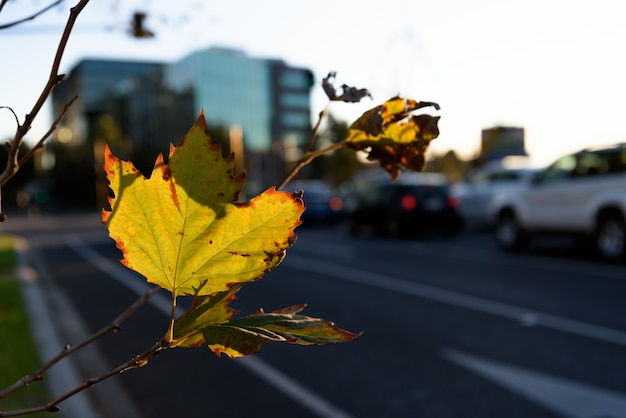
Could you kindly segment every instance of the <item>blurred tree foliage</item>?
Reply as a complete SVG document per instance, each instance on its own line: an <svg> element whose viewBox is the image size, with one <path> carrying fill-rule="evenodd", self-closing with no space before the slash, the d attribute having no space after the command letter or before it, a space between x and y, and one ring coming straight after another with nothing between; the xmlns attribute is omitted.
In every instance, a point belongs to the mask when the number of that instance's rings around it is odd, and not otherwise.
<svg viewBox="0 0 626 418"><path fill-rule="evenodd" d="M35 176L35 167L32 157L22 165L17 173L2 189L2 205L8 209L17 207L17 195ZM6 167L8 159L8 148L3 146L0 149L0 172L4 170ZM23 157L31 148L23 143L22 143L18 155L19 158Z"/></svg>
<svg viewBox="0 0 626 418"><path fill-rule="evenodd" d="M449 150L448 152L442 155L435 155L430 157L427 162L426 171L438 172L444 173L452 182L460 182L471 167L472 163L469 161L461 159L454 150Z"/></svg>
<svg viewBox="0 0 626 418"><path fill-rule="evenodd" d="M359 160L356 153L352 150L344 147L322 156L312 161L306 172L307 177L323 180L333 186L337 186L349 179L364 166ZM329 145L343 141L348 136L349 126L345 121L338 120L329 113L326 121L326 125L320 134L317 144L319 148L323 148Z"/></svg>

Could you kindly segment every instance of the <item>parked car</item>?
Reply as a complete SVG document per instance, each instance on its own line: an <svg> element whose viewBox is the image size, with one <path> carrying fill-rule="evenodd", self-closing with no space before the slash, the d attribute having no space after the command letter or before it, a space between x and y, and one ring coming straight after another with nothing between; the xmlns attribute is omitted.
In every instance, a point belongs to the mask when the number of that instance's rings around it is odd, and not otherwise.
<svg viewBox="0 0 626 418"><path fill-rule="evenodd" d="M495 226L495 240L504 250L515 250L527 246L533 236L545 233L556 233L591 237L598 251L608 259L620 259L626 256L626 144L619 144L612 146L583 150L560 158L521 190L497 196L492 202L491 209Z"/></svg>
<svg viewBox="0 0 626 418"><path fill-rule="evenodd" d="M333 223L339 221L343 215L343 201L333 190L328 184L320 180L296 180L289 183L282 189L290 192L303 191L303 198L305 210L300 218L306 223Z"/></svg>
<svg viewBox="0 0 626 418"><path fill-rule="evenodd" d="M463 182L453 184L453 190L459 199L459 211L467 225L478 227L488 227L491 222L489 208L491 201L496 195L504 192L510 193L521 188L542 170L535 168L527 158L513 158L509 157L502 160L489 162L470 171Z"/></svg>
<svg viewBox="0 0 626 418"><path fill-rule="evenodd" d="M385 181L371 181L366 188L356 195L355 206L350 215L350 231L355 234L361 233L366 228L377 234L404 236L434 229L448 235L452 235L460 230L462 226L462 219L457 210L458 200L451 193L450 188L451 184L444 175L436 173L402 173L395 183L390 183L388 176Z"/></svg>

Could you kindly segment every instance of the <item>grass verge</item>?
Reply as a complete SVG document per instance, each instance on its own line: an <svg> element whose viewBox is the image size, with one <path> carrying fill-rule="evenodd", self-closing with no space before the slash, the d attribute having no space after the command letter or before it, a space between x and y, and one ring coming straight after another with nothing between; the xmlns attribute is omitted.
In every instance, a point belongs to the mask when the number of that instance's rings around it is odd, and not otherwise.
<svg viewBox="0 0 626 418"><path fill-rule="evenodd" d="M15 270L16 264L16 256L13 244L13 237L0 235L0 388L4 388L12 384L25 375L36 370L40 365L36 346L31 336L29 319L20 293L19 284ZM29 386L16 391L0 401L0 411L6 411L36 406L46 402L46 391L43 382L34 382ZM31 416L38 417L49 416L49 413L39 413Z"/></svg>

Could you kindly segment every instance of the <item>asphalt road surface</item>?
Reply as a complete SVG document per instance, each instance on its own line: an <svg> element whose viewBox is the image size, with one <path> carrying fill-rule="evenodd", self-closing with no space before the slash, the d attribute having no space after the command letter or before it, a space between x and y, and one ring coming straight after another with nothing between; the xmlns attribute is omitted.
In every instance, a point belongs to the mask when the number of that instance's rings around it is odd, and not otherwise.
<svg viewBox="0 0 626 418"><path fill-rule="evenodd" d="M167 350L141 369L127 372L113 378L139 418L168 417L336 417L409 418L462 417L556 417L605 418L626 417L626 265L605 263L589 252L575 251L562 241L546 241L523 255L499 252L488 233L470 230L450 239L434 236L403 239L350 236L341 225L298 228L298 239L282 264L260 281L246 285L232 305L244 314L306 303L305 315L325 318L350 331L364 333L351 343L321 347L304 347L276 344L265 345L261 354L235 360L217 357L206 348ZM8 221L1 231L19 234L28 240L50 284L62 291L91 333L104 327L146 290L145 281L119 264L120 255L95 215ZM164 292L143 307L117 332L96 343L104 363L87 360L80 365L82 372L96 375L149 347L163 336L167 325L167 296ZM116 417L119 401L98 393L97 388L91 389L98 412L104 417Z"/></svg>

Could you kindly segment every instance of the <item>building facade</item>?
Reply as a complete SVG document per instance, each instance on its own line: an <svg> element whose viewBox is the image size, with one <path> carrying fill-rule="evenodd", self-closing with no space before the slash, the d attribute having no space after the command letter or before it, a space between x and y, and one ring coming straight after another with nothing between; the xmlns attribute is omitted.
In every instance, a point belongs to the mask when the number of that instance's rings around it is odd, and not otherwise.
<svg viewBox="0 0 626 418"><path fill-rule="evenodd" d="M66 79L56 87L52 94L53 112L55 116L60 115L69 103L73 100L55 134L54 141L48 144L45 150L49 161L54 161L50 174L50 194L53 206L61 208L85 208L102 207L106 205L106 180L103 179L102 164L103 143L109 143L113 149L121 149L124 144L124 133L114 116L104 110L105 106L119 100L118 93L131 80L142 77L159 68L163 64L151 62L112 61L88 59L80 62L68 73Z"/></svg>
<svg viewBox="0 0 626 418"><path fill-rule="evenodd" d="M233 129L241 133L249 183L256 190L279 182L285 174L286 169L300 156L299 152L309 139L311 124L310 91L313 85L313 75L310 70L288 66L284 61L253 58L238 50L219 48L210 48L206 50L197 51L175 63L168 65L165 70L165 85L174 92L192 91L195 116L203 110L208 124L223 127L229 131ZM237 149L231 145L231 150Z"/></svg>
<svg viewBox="0 0 626 418"><path fill-rule="evenodd" d="M124 159L131 159L146 175L159 151L166 153L170 143L176 144L203 110L208 125L230 133L230 142L225 151L238 151L237 164L248 172L248 189L252 194L280 181L307 142L311 131L310 91L313 85L313 73L307 69L291 67L280 60L249 57L241 51L221 48L210 48L195 52L177 62L172 63L86 60L79 63L52 94L54 114L58 115L74 96L79 97L68 110L55 138L56 159L55 174L59 175L78 165L73 156L83 161L80 166L91 165L96 177L95 203L99 206L106 203L106 184L100 171L102 151L105 144Z"/></svg>
<svg viewBox="0 0 626 418"><path fill-rule="evenodd" d="M90 129L89 118L96 114L100 113L103 101L117 96L120 90L132 80L146 75L162 66L162 63L150 62L113 61L88 59L80 62L70 71L65 80L56 87L52 95L54 115L60 114L63 108L75 97L77 97L69 108L63 120L62 126L69 130L63 130L58 134L62 143L78 145L86 142L90 136L89 127Z"/></svg>

